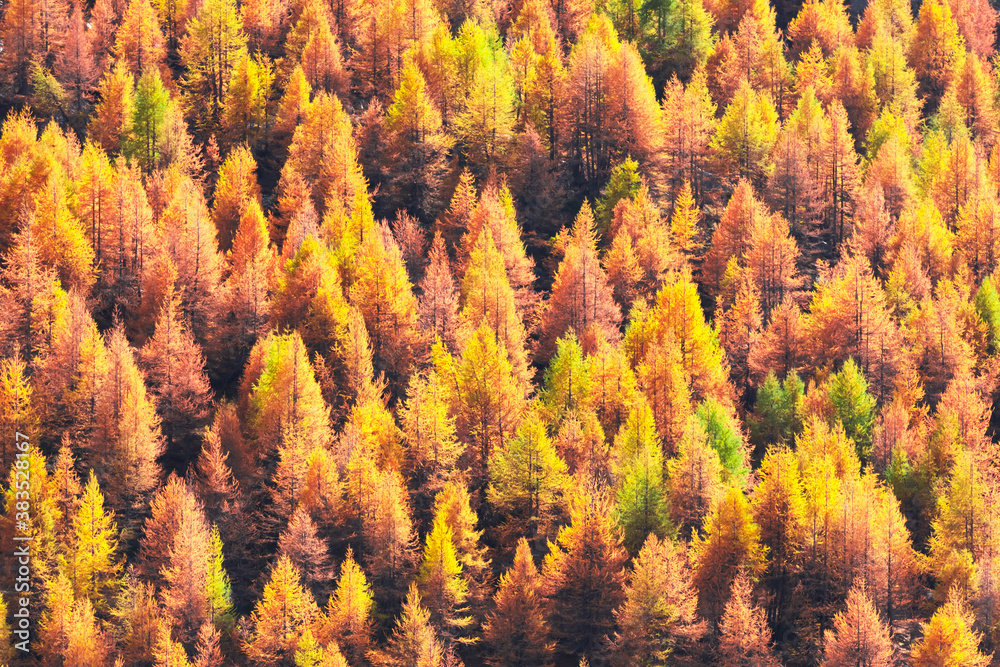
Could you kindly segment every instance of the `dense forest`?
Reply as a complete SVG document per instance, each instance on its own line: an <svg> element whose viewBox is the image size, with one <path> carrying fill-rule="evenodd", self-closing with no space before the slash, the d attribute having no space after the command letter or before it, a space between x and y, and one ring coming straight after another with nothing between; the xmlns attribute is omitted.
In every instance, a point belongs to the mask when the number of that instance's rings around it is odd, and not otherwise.
<svg viewBox="0 0 1000 667"><path fill-rule="evenodd" d="M836 0L464 0L5 0L0 34L0 470L0 664L64 667L294 667L917 666L982 667L1000 663L1000 478L993 407L1000 394L1000 61L995 55L997 13L987 0L876 0L848 5Z"/></svg>

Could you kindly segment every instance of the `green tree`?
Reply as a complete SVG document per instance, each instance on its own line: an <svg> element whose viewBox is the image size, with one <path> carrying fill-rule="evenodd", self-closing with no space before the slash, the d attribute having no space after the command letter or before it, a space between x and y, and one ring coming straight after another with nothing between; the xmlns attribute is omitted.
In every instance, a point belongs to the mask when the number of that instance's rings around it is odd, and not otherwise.
<svg viewBox="0 0 1000 667"><path fill-rule="evenodd" d="M711 141L711 147L720 161L724 171L732 177L747 177L758 186L762 186L773 169L770 153L778 137L778 115L768 93L755 90L744 80L726 110Z"/></svg>
<svg viewBox="0 0 1000 667"><path fill-rule="evenodd" d="M608 182L599 199L594 212L598 223L600 232L605 233L609 230L615 209L619 202L625 199L632 199L639 191L642 184L638 162L631 158L627 158L612 169Z"/></svg>
<svg viewBox="0 0 1000 667"><path fill-rule="evenodd" d="M619 479L617 498L616 514L624 545L631 555L635 556L650 535L662 538L672 535L674 529L669 517L668 496L664 478L663 452L656 439L646 439L621 467L618 473Z"/></svg>
<svg viewBox="0 0 1000 667"><path fill-rule="evenodd" d="M158 70L151 67L143 72L136 85L134 103L129 133L124 142L124 154L135 160L147 171L152 171L159 166L163 151L163 144L166 131L166 115L171 102L169 93L164 86Z"/></svg>
<svg viewBox="0 0 1000 667"><path fill-rule="evenodd" d="M571 486L566 465L559 456L546 430L544 423L537 415L528 417L518 430L516 436L505 446L495 451L490 463L490 484L487 495L491 503L508 517L507 528L511 534L527 535L532 540L546 538L554 520L565 506L565 496Z"/></svg>
<svg viewBox="0 0 1000 667"><path fill-rule="evenodd" d="M859 459L866 462L871 448L876 415L874 398L868 393L868 385L853 358L849 358L844 364L840 371L830 378L827 389L834 412L833 417L841 422L845 432L856 444Z"/></svg>
<svg viewBox="0 0 1000 667"><path fill-rule="evenodd" d="M709 398L702 402L695 412L694 418L700 422L709 439L710 444L717 453L725 471L727 480L735 482L745 479L749 471L745 445L738 421L730 411L716 400Z"/></svg>

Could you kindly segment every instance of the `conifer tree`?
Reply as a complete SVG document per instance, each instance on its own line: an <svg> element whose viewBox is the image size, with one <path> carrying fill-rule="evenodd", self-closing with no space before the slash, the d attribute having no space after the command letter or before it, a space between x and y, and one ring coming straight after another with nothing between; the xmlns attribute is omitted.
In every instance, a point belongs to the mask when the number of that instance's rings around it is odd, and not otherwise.
<svg viewBox="0 0 1000 667"><path fill-rule="evenodd" d="M524 386L512 367L502 340L498 342L488 323L484 321L468 342L455 371L458 399L458 427L460 436L471 446L468 452L474 462L472 471L476 486L484 488L488 473L488 465L495 447L502 446L511 439L521 420L525 407Z"/></svg>
<svg viewBox="0 0 1000 667"><path fill-rule="evenodd" d="M206 130L215 129L221 117L225 91L236 63L241 59L246 48L246 39L235 3L224 0L210 0L200 5L194 17L188 22L180 50L181 60L187 70L184 82L200 126Z"/></svg>
<svg viewBox="0 0 1000 667"><path fill-rule="evenodd" d="M583 496L576 501L571 511L572 523L562 528L545 561L543 571L547 595L551 605L550 621L554 638L564 654L598 659L605 651L614 626L613 610L623 603L625 576L622 568L627 558L611 519L609 502L601 498Z"/></svg>
<svg viewBox="0 0 1000 667"><path fill-rule="evenodd" d="M959 592L955 591L949 597L948 601L935 612L925 630L923 638L914 645L911 661L914 666L921 667L942 664L960 664L972 667L983 667L989 664L990 658L979 651L980 635L973 630L973 615Z"/></svg>
<svg viewBox="0 0 1000 667"><path fill-rule="evenodd" d="M771 646L771 629L767 626L763 609L753 603L751 581L742 567L732 583L732 593L720 622L720 631L719 652L721 660L720 664L726 667L735 667L739 665L750 665L754 667L776 667L780 664L774 655Z"/></svg>
<svg viewBox="0 0 1000 667"><path fill-rule="evenodd" d="M111 505L118 508L125 530L135 530L140 516L159 480L160 470L157 460L162 451L162 436L154 405L147 395L142 374L136 364L134 353L126 338L123 328L120 324L112 330L108 343L108 368L102 392L98 395L96 408L97 422L93 440L88 444L93 456L105 471L105 488Z"/></svg>
<svg viewBox="0 0 1000 667"><path fill-rule="evenodd" d="M203 512L197 504L178 514L178 521L169 550L168 563L160 572L164 584L161 594L167 618L171 619L174 626L174 636L185 645L193 647L203 624L215 621L210 596L213 592L210 585L209 576L213 558L211 533Z"/></svg>
<svg viewBox="0 0 1000 667"><path fill-rule="evenodd" d="M760 541L760 529L753 519L749 503L740 489L731 487L717 501L703 528L704 536L695 535L692 543L694 570L694 582L699 592L699 608L706 619L717 622L724 617L724 606L737 572L743 570L755 573L761 572L765 564L767 549ZM746 589L745 595L749 596L749 583L745 580L740 586ZM734 636L739 637L742 630L738 630Z"/></svg>
<svg viewBox="0 0 1000 667"><path fill-rule="evenodd" d="M385 126L389 133L388 152L382 172L386 175L382 186L386 191L379 200L389 209L404 209L424 219L430 219L439 213L442 207L447 152L455 141L443 130L441 113L431 98L425 77L415 62L410 61L403 68L399 84L385 117Z"/></svg>
<svg viewBox="0 0 1000 667"><path fill-rule="evenodd" d="M175 544L177 532L188 517L195 517L201 514L201 508L195 495L186 481L172 474L150 503L150 516L145 521L142 532L143 538L140 544L138 562L136 566L137 573L160 588L164 582L162 573L168 569L172 550Z"/></svg>
<svg viewBox="0 0 1000 667"><path fill-rule="evenodd" d="M513 667L519 665L542 667L551 664L554 648L546 616L548 608L542 579L534 563L527 539L521 538L518 543L513 564L509 570L501 576L497 591L494 597L495 609L491 611L483 628L483 638L490 651L489 664L498 667Z"/></svg>
<svg viewBox="0 0 1000 667"><path fill-rule="evenodd" d="M452 391L447 378L438 368L432 366L425 374L415 374L411 377L407 400L401 416L407 447L407 466L419 488L429 493L439 488L451 475L465 448L456 436L455 420L451 413Z"/></svg>
<svg viewBox="0 0 1000 667"><path fill-rule="evenodd" d="M515 437L507 444L495 450L490 461L490 484L487 496L493 506L508 516L507 529L513 534L525 535L534 540L548 537L553 521L565 506L565 498L570 482L565 464L560 458L547 434L544 423L536 416L530 416L520 426Z"/></svg>
<svg viewBox="0 0 1000 667"><path fill-rule="evenodd" d="M774 168L769 155L778 137L778 115L773 103L768 95L755 90L745 80L737 90L733 99L720 121L710 144L717 157L724 172L733 177L747 178L756 184L763 184Z"/></svg>
<svg viewBox="0 0 1000 667"><path fill-rule="evenodd" d="M840 371L831 378L828 388L829 396L834 409L834 415L843 425L846 435L854 441L858 449L858 457L865 461L870 450L875 419L875 402L867 390L867 384L853 359L848 359Z"/></svg>
<svg viewBox="0 0 1000 667"><path fill-rule="evenodd" d="M287 664L294 659L300 634L311 629L319 612L315 602L301 584L300 573L287 556L281 556L275 563L262 596L256 605L251 618L252 628L248 639L244 641L243 648L252 661L263 666L272 667Z"/></svg>
<svg viewBox="0 0 1000 667"><path fill-rule="evenodd" d="M631 555L636 555L649 535L664 538L674 532L669 517L662 451L655 441L647 441L619 466L616 513L624 545Z"/></svg>
<svg viewBox="0 0 1000 667"><path fill-rule="evenodd" d="M56 77L73 100L76 113L82 113L84 109L84 101L89 98L100 73L95 62L92 44L92 31L87 28L82 9L78 3L71 2L72 12L69 20L64 49L57 57L54 69Z"/></svg>
<svg viewBox="0 0 1000 667"><path fill-rule="evenodd" d="M261 202L261 192L256 175L257 165L250 150L246 147L240 146L230 152L220 168L214 194L212 216L218 231L219 248L224 252L230 249L244 214L251 200L255 200L259 206Z"/></svg>
<svg viewBox="0 0 1000 667"><path fill-rule="evenodd" d="M166 54L157 15L149 0L130 0L118 31L114 48L114 55L137 77L141 76L145 71L159 68Z"/></svg>
<svg viewBox="0 0 1000 667"><path fill-rule="evenodd" d="M879 617L875 608L864 587L854 586L848 594L846 610L837 614L834 620L834 631L828 631L825 650L825 663L831 667L844 667L860 664L872 667L889 667L893 664L893 648L888 629Z"/></svg>
<svg viewBox="0 0 1000 667"><path fill-rule="evenodd" d="M468 584L462 576L462 567L457 557L454 542L454 530L440 517L435 517L434 524L426 539L423 562L417 574L416 582L423 595L422 599L431 615L431 619L443 635L454 638L471 624L472 620L467 614Z"/></svg>
<svg viewBox="0 0 1000 667"><path fill-rule="evenodd" d="M324 593L328 593L328 584L334 575L326 544L318 538L316 527L305 508L300 506L293 513L285 529L278 540L278 554L288 558L301 574L304 586L313 593L314 597L325 597Z"/></svg>
<svg viewBox="0 0 1000 667"><path fill-rule="evenodd" d="M769 559L764 577L775 596L767 608L772 618L782 618L791 613L790 604L798 557L805 545L805 526L806 510L804 493L798 461L792 451L783 447L770 447L759 469L760 478L751 500L754 518L760 529L761 542L768 550Z"/></svg>
<svg viewBox="0 0 1000 667"><path fill-rule="evenodd" d="M713 233L711 247L705 257L702 269L702 275L711 290L717 294L721 291L723 282L729 263L733 258L742 265L751 247L752 239L755 229L763 223L768 214L766 208L754 195L753 187L747 179L740 179L727 204L721 220Z"/></svg>
<svg viewBox="0 0 1000 667"><path fill-rule="evenodd" d="M415 583L411 585L400 616L385 649L374 654L373 663L380 667L401 667L414 664L430 667L442 667L445 663L444 658L445 652L442 644L430 622L430 612L421 605L421 598Z"/></svg>
<svg viewBox="0 0 1000 667"><path fill-rule="evenodd" d="M158 318L154 334L139 352L140 361L146 372L146 379L158 407L167 448L175 457L177 450L188 452L194 431L204 425L207 419L211 393L204 369L204 358L198 345L181 317L179 298L172 290L166 297Z"/></svg>
<svg viewBox="0 0 1000 667"><path fill-rule="evenodd" d="M649 535L636 558L625 591L625 602L615 613L620 630L614 640L615 659L638 665L655 665L667 660L677 645L697 639L705 632L705 625L697 617L697 594L693 586L683 543Z"/></svg>
<svg viewBox="0 0 1000 667"><path fill-rule="evenodd" d="M68 435L64 435L55 463L51 478L52 490L55 504L58 509L58 518L55 524L55 537L63 544L69 544L73 530L73 523L80 507L83 487L75 470L76 461L70 448Z"/></svg>
<svg viewBox="0 0 1000 667"><path fill-rule="evenodd" d="M542 316L540 342L542 354L550 354L554 351L555 341L571 329L581 338L588 336L600 336L614 340L621 315L612 297L611 289L597 256L597 240L594 219L589 206L586 202L577 217L564 247L563 258L557 271L547 307Z"/></svg>
<svg viewBox="0 0 1000 667"><path fill-rule="evenodd" d="M506 60L498 55L492 55L478 70L472 83L464 112L455 119L456 134L462 142L471 164L479 173L486 174L505 154L512 136L514 121L514 90L506 65Z"/></svg>
<svg viewBox="0 0 1000 667"><path fill-rule="evenodd" d="M515 292L508 277L503 254L494 242L492 231L485 230L478 238L470 253L468 265L462 283L461 293L462 297L459 338L466 341L484 324L489 327L495 339L503 345L511 366L520 378L527 379L526 331L522 314L518 311Z"/></svg>
<svg viewBox="0 0 1000 667"><path fill-rule="evenodd" d="M321 621L317 629L317 637L324 644L335 642L348 657L356 662L364 659L370 645L373 626L372 618L374 599L363 570L359 566L354 559L353 552L350 547L340 568L340 575L335 589L329 600L325 616Z"/></svg>
<svg viewBox="0 0 1000 667"><path fill-rule="evenodd" d="M15 459L17 447L14 439L23 438L29 442L37 436L38 419L36 411L32 409L32 387L28 377L26 364L18 358L8 357L0 361L0 425L6 432L15 434L15 438L0 446L0 467L5 470L9 470Z"/></svg>
<svg viewBox="0 0 1000 667"><path fill-rule="evenodd" d="M715 505L716 501L724 492L723 479L724 471L717 452L712 446L709 437L700 421L692 420L678 446L677 456L667 462L669 478L669 494L671 517L683 535L700 528L704 519Z"/></svg>
<svg viewBox="0 0 1000 667"><path fill-rule="evenodd" d="M700 237L699 220L700 216L689 180L685 180L677 197L674 206L674 211L670 219L671 237L672 242L680 252L689 255L695 250Z"/></svg>
<svg viewBox="0 0 1000 667"><path fill-rule="evenodd" d="M435 234L428 256L428 264L421 282L418 309L420 326L429 338L433 340L439 338L450 351L456 351L456 341L458 298L455 281L449 261L444 238L440 231Z"/></svg>
<svg viewBox="0 0 1000 667"><path fill-rule="evenodd" d="M96 611L106 613L109 608L111 597L115 592L121 567L116 556L118 536L112 517L104 508L104 499L95 476L92 472L81 497L81 503L73 523L74 536L70 568L72 585L76 599L89 601Z"/></svg>
<svg viewBox="0 0 1000 667"><path fill-rule="evenodd" d="M364 551L364 563L371 579L372 589L377 603L382 607L399 603L404 596L402 590L404 583L412 572L416 559L412 519L404 485L398 473L392 470L374 472L366 489L348 490L348 496L355 495L358 509L361 513L361 540ZM361 493L367 494L367 498L360 498Z"/></svg>

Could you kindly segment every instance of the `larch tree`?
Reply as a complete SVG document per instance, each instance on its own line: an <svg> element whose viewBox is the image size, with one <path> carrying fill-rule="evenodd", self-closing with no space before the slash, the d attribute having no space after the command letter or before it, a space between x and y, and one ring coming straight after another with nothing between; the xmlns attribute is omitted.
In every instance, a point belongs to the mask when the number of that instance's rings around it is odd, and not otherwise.
<svg viewBox="0 0 1000 667"><path fill-rule="evenodd" d="M134 571L159 588L164 582L163 573L168 569L172 550L175 544L177 532L188 517L198 516L202 514L202 509L193 491L183 479L172 474L150 503L150 514L143 527L143 538L140 544L138 561Z"/></svg>
<svg viewBox="0 0 1000 667"><path fill-rule="evenodd" d="M599 659L607 650L607 643L614 629L614 611L624 600L625 575L623 568L627 556L612 520L609 501L595 496L584 496L576 500L571 511L571 524L562 528L545 561L543 571L547 596L552 606L549 618L553 634L563 654Z"/></svg>
<svg viewBox="0 0 1000 667"><path fill-rule="evenodd" d="M413 664L429 667L443 667L445 652L443 645L430 621L430 613L423 605L417 587L414 583L410 588L394 630L385 649L377 652L372 656L372 662L379 667L402 667Z"/></svg>
<svg viewBox="0 0 1000 667"><path fill-rule="evenodd" d="M95 61L92 44L92 31L88 29L79 3L73 2L64 49L57 58L54 69L57 78L67 92L73 99L76 112L81 114L85 109L84 102L90 98L100 72Z"/></svg>
<svg viewBox="0 0 1000 667"><path fill-rule="evenodd" d="M909 55L922 92L927 98L931 109L936 108L948 86L959 70L965 57L965 41L960 34L951 9L947 2L929 2L921 6Z"/></svg>
<svg viewBox="0 0 1000 667"><path fill-rule="evenodd" d="M414 569L417 558L414 530L411 513L402 479L398 473L392 470L373 472L370 482L364 482L366 488L348 489L348 497L355 496L361 516L361 541L365 566L371 580L373 594L379 605L397 604L404 596L405 583Z"/></svg>
<svg viewBox="0 0 1000 667"><path fill-rule="evenodd" d="M130 128L134 103L134 77L124 64L117 63L108 69L97 86L97 93L100 98L90 124L90 138L105 151L116 153L121 149L122 141ZM95 250L100 251L100 245L95 243Z"/></svg>
<svg viewBox="0 0 1000 667"><path fill-rule="evenodd" d="M354 559L353 552L350 547L340 568L340 575L335 589L328 602L325 616L318 625L316 633L319 640L326 645L334 641L350 660L359 661L364 659L371 643L373 627L373 611L374 599L364 572Z"/></svg>
<svg viewBox="0 0 1000 667"><path fill-rule="evenodd" d="M495 508L506 515L505 532L526 536L533 541L549 538L555 519L565 507L570 483L565 464L559 456L546 432L545 424L536 416L529 416L518 429L516 436L507 443L494 450L489 463L490 481L487 497Z"/></svg>
<svg viewBox="0 0 1000 667"><path fill-rule="evenodd" d="M690 181L685 179L674 203L674 211L670 220L671 240L680 252L689 255L693 253L700 241L701 231L699 227L700 217Z"/></svg>
<svg viewBox="0 0 1000 667"><path fill-rule="evenodd" d="M121 565L117 560L118 532L111 513L104 508L104 499L95 476L92 472L82 494L80 506L73 521L73 546L68 567L75 597L79 600L87 600L98 613L105 614L109 610L112 597L116 592Z"/></svg>
<svg viewBox="0 0 1000 667"><path fill-rule="evenodd" d="M38 435L38 416L32 405L33 388L27 373L28 369L26 364L18 358L9 357L0 361L0 427L11 433L22 434L29 442ZM0 447L0 469L8 471L16 459L17 449L16 441L12 440ZM21 438L20 434L14 438Z"/></svg>
<svg viewBox="0 0 1000 667"><path fill-rule="evenodd" d="M720 164L722 171L732 177L746 178L761 186L773 170L770 152L778 137L778 115L770 96L765 92L759 92L751 87L749 83L743 81L720 121L710 144Z"/></svg>
<svg viewBox="0 0 1000 667"><path fill-rule="evenodd" d="M163 64L166 53L163 36L156 11L149 0L130 0L116 36L114 54L117 60L131 72L134 77L138 78L148 71L156 70Z"/></svg>
<svg viewBox="0 0 1000 667"><path fill-rule="evenodd" d="M751 501L754 518L760 529L761 544L768 549L769 558L763 578L773 592L773 599L766 608L771 619L782 619L791 613L789 605L794 589L793 578L798 568L797 559L805 544L805 501L798 461L793 452L786 447L770 447L763 460L759 471L760 479L753 493Z"/></svg>
<svg viewBox="0 0 1000 667"><path fill-rule="evenodd" d="M933 665L961 664L971 667L984 667L990 663L990 658L979 651L980 636L973 628L973 615L959 592L955 591L949 597L948 601L935 612L925 630L923 638L917 642L912 651L911 663L916 667L929 667Z"/></svg>
<svg viewBox="0 0 1000 667"><path fill-rule="evenodd" d="M751 582L745 571L741 568L733 581L731 595L719 624L720 630L719 650L720 664L724 667L736 667L740 665L748 665L752 667L778 667L780 663L773 653L771 631L766 622L764 610L753 602L752 595L753 591Z"/></svg>
<svg viewBox="0 0 1000 667"><path fill-rule="evenodd" d="M222 543L215 543L203 511L196 505L190 511L182 512L170 547L168 564L160 573L164 581L161 596L167 618L171 619L174 626L174 635L185 645L193 648L198 640L200 628L207 622L225 628L225 615L230 613L228 595L228 579L224 571L212 572L216 557L221 560L221 553L213 553Z"/></svg>
<svg viewBox="0 0 1000 667"><path fill-rule="evenodd" d="M399 246L387 226L381 224L376 228L364 233L352 259L355 273L353 281L348 280L351 303L361 312L372 343L374 370L384 376L393 395L400 396L406 393L404 389L416 352L415 348L419 338L417 303Z"/></svg>
<svg viewBox="0 0 1000 667"><path fill-rule="evenodd" d="M664 111L665 139L665 172L675 185L687 181L691 184L692 193L696 201L704 200L704 182L706 175L711 173L709 169L710 155L709 143L716 125L716 106L708 90L704 68L698 68L693 74L686 86L675 76L665 84L662 106Z"/></svg>
<svg viewBox="0 0 1000 667"><path fill-rule="evenodd" d="M444 237L439 230L435 235L428 254L428 265L425 270L423 278L420 283L420 295L418 305L419 322L421 327L432 340L439 338L449 351L455 352L458 321L458 294L455 280L450 263Z"/></svg>
<svg viewBox="0 0 1000 667"><path fill-rule="evenodd" d="M424 373L414 373L410 381L407 399L401 417L407 447L406 458L406 468L418 486L418 493L432 495L452 476L457 462L463 453L466 445L457 439L455 418L451 413L453 388L448 384L448 377L433 365ZM436 345L431 354L441 352Z"/></svg>
<svg viewBox="0 0 1000 667"><path fill-rule="evenodd" d="M259 205L252 199L242 214L230 257L231 271L225 284L227 301L223 320L228 340L236 347L238 358L247 354L260 335L264 333L269 314L271 285L275 266L275 256L270 244L266 222Z"/></svg>
<svg viewBox="0 0 1000 667"><path fill-rule="evenodd" d="M388 164L382 169L386 172L383 187L389 190L382 195L384 204L390 208L407 210L428 220L441 211L447 152L453 142L443 130L441 114L431 97L424 77L416 63L410 62L403 68L399 86L386 112L385 126L390 134Z"/></svg>
<svg viewBox="0 0 1000 667"><path fill-rule="evenodd" d="M231 249L245 212L252 200L261 205L261 190L257 180L257 165L252 153L247 147L239 146L229 153L219 170L214 193L212 215L218 234L218 243L221 251L225 252Z"/></svg>
<svg viewBox="0 0 1000 667"><path fill-rule="evenodd" d="M514 90L505 59L501 54L492 54L484 65L479 68L468 92L465 109L455 120L456 134L462 142L471 164L475 170L484 175L504 157L512 138L514 122Z"/></svg>
<svg viewBox="0 0 1000 667"><path fill-rule="evenodd" d="M684 543L650 535L635 559L625 590L625 602L615 613L620 630L614 637L614 658L645 667L660 664L668 659L676 647L700 638L707 631L704 623L697 616L697 593L693 586Z"/></svg>
<svg viewBox="0 0 1000 667"><path fill-rule="evenodd" d="M301 574L303 585L313 594L314 598L321 599L329 595L329 584L333 577L334 571L331 563L327 545L318 537L317 528L305 507L300 505L292 514L286 527L278 538L278 554L288 558Z"/></svg>
<svg viewBox="0 0 1000 667"><path fill-rule="evenodd" d="M483 639L490 649L489 664L495 667L512 667L516 666L544 667L551 664L554 656L554 644L550 638L550 631L547 619L548 604L544 594L543 582L533 559L528 541L522 537L518 543L513 564L509 570L502 575L494 599L495 608L489 614L483 628Z"/></svg>
<svg viewBox="0 0 1000 667"><path fill-rule="evenodd" d="M597 253L597 238L594 219L589 205L585 203L577 217L565 243L563 257L558 269L547 306L542 317L540 347L543 355L554 351L555 341L569 330L573 330L580 339L598 336L611 340L617 338L617 328L621 317L606 276L600 265Z"/></svg>
<svg viewBox="0 0 1000 667"><path fill-rule="evenodd" d="M269 139L273 126L271 116L274 105L271 100L274 86L274 72L271 63L265 58L259 55L253 56L248 53L242 53L233 66L230 78L226 86L220 122L222 145L237 146L244 144L257 149Z"/></svg>
<svg viewBox="0 0 1000 667"><path fill-rule="evenodd" d="M97 422L93 440L88 444L89 454L98 464L96 469L104 471L105 489L112 505L118 509L123 522L123 529L135 530L153 491L159 483L161 470L157 460L163 450L162 436L154 402L147 393L142 373L136 364L135 355L126 338L123 327L119 324L112 330L108 343L108 371L96 406Z"/></svg>
<svg viewBox="0 0 1000 667"><path fill-rule="evenodd" d="M441 516L436 516L431 530L426 537L423 562L417 573L416 582L422 594L422 599L431 615L431 620L443 636L453 640L465 633L472 623L472 617L467 615L468 585L462 575L462 566L458 559L454 542L454 531Z"/></svg>
<svg viewBox="0 0 1000 667"><path fill-rule="evenodd" d="M280 557L274 565L262 596L255 606L251 619L252 627L249 636L243 643L243 649L254 662L265 667L276 667L287 664L294 659L300 634L311 629L319 613L319 609L310 594L302 587L300 573L288 557Z"/></svg>
<svg viewBox="0 0 1000 667"><path fill-rule="evenodd" d="M457 558L463 569L463 576L468 585L470 609L477 619L482 616L489 592L491 592L492 572L486 546L482 543L483 531L475 529L479 522L479 517L472 507L472 497L466 484L458 479L448 482L435 498L434 507L435 517L439 516L452 529Z"/></svg>
<svg viewBox="0 0 1000 667"><path fill-rule="evenodd" d="M474 485L479 489L485 489L489 473L488 466L494 448L504 446L513 436L527 407L524 384L510 362L502 339L498 342L488 323L483 322L467 343L461 358L454 368L457 396L457 424L459 436L470 446L466 454L471 457Z"/></svg>
<svg viewBox="0 0 1000 667"><path fill-rule="evenodd" d="M663 539L674 531L670 521L662 450L656 438L645 434L632 443L620 433L615 443L616 460L613 467L616 479L617 499L615 514L621 531L623 544L631 555L637 555L649 534ZM630 431L628 423L623 431ZM648 414L643 416L648 420Z"/></svg>
<svg viewBox="0 0 1000 667"><path fill-rule="evenodd" d="M699 592L699 607L704 617L713 622L718 622L724 617L724 606L738 571L744 570L755 574L761 572L765 566L767 549L760 541L760 528L754 520L749 503L740 489L731 487L716 502L711 514L706 518L703 528L704 536L696 535L692 543L694 570L694 582ZM750 587L745 581L743 586Z"/></svg>
<svg viewBox="0 0 1000 667"><path fill-rule="evenodd" d="M710 250L706 253L702 267L702 279L713 293L721 291L730 260L735 258L738 263L743 264L752 247L753 236L756 229L764 224L769 214L765 205L756 198L750 181L741 178L727 204L721 219L713 232Z"/></svg>
<svg viewBox="0 0 1000 667"><path fill-rule="evenodd" d="M699 530L705 518L725 491L723 480L724 470L707 434L699 421L692 420L677 447L677 456L667 461L671 517L682 535L691 534L692 530Z"/></svg>
<svg viewBox="0 0 1000 667"><path fill-rule="evenodd" d="M730 362L730 373L735 388L745 395L750 391L752 372L749 361L761 335L762 317L760 303L760 295L754 283L738 277L736 281L739 285L732 305L723 312L718 325L720 342ZM736 277L744 272L737 270Z"/></svg>
<svg viewBox="0 0 1000 667"><path fill-rule="evenodd" d="M205 361L202 352L181 316L177 294L172 291L166 298L158 318L154 334L139 352L139 360L145 371L147 383L158 407L167 450L173 458L192 449L194 432L206 425L212 395L204 369Z"/></svg>
<svg viewBox="0 0 1000 667"><path fill-rule="evenodd" d="M800 256L799 247L792 235L788 222L780 215L772 214L765 216L751 231L750 246L745 256L746 266L760 296L760 305L763 323L770 322L771 314L787 296L793 296L801 285L801 280L798 274L797 266Z"/></svg>
<svg viewBox="0 0 1000 667"><path fill-rule="evenodd" d="M164 84L159 69L147 68L137 79L129 131L124 138L122 150L123 155L133 161L145 172L151 172L162 166L166 166L166 145L169 113L176 110L169 91Z"/></svg>
<svg viewBox="0 0 1000 667"><path fill-rule="evenodd" d="M724 404L730 401L732 390L728 382L725 354L718 342L715 331L706 323L697 289L688 270L669 274L647 319L652 340L664 341L671 335L681 350L681 362L685 378L691 388L693 401L712 397ZM626 347L629 342L626 334Z"/></svg>
<svg viewBox="0 0 1000 667"><path fill-rule="evenodd" d="M854 586L848 594L847 607L834 618L834 631L827 631L825 651L825 664L831 667L849 667L860 664L869 667L890 667L894 664L892 643L889 629L880 618L864 587Z"/></svg>

